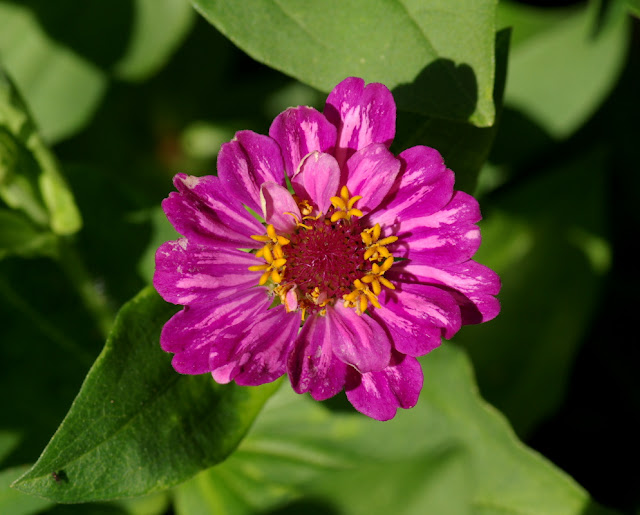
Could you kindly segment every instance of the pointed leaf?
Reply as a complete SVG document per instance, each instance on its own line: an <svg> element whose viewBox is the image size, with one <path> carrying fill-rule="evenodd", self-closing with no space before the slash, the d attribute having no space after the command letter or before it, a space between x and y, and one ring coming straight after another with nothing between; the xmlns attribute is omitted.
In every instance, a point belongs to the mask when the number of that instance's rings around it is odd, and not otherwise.
<svg viewBox="0 0 640 515"><path fill-rule="evenodd" d="M479 397L472 375L469 361L461 349L448 343L421 359L426 381L418 405L410 410L400 412L393 421L380 423L353 412L331 411L324 405L294 394L286 386L272 398L247 437L231 457L176 489L176 514L213 513L224 515L243 515L293 502L292 513L306 513L312 502L323 513L360 514L470 513L569 514L580 515L592 504L586 492L563 472L519 442L503 417Z"/></svg>
<svg viewBox="0 0 640 515"><path fill-rule="evenodd" d="M137 496L163 490L226 458L238 445L265 401L277 387L277 383L251 388L216 384L209 375L197 376L182 376L171 368L169 355L160 350L159 334L163 324L177 308L164 302L153 289L147 288L122 308L104 350L95 362L67 416L34 467L12 486L22 491L58 502L84 502ZM52 470L64 476L64 482L51 481Z"/></svg>
<svg viewBox="0 0 640 515"><path fill-rule="evenodd" d="M360 76L368 82L382 82L394 91L399 108L418 112L422 114L461 121L469 119L476 125L483 127L493 125L494 111L492 96L494 73L493 68L494 22L496 1L492 0L439 0L426 3L419 0L329 0L321 2L301 2L293 0L249 0L242 2L231 0L191 0L195 6L213 25L253 58L288 74L326 93L347 76Z"/></svg>

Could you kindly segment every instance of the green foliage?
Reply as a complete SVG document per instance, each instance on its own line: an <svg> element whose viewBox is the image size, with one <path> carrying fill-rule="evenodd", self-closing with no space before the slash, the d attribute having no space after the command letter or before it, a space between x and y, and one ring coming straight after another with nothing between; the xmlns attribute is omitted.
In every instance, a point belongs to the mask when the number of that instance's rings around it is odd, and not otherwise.
<svg viewBox="0 0 640 515"><path fill-rule="evenodd" d="M422 360L426 381L419 403L414 409L398 414L393 423L381 424L352 413L333 412L308 398L298 396L285 387L271 399L250 433L233 456L176 489L177 514L219 513L226 515L250 514L296 500L296 511L307 513L316 502L325 507L325 513L363 514L368 513L464 513L581 514L590 502L582 489L538 455L524 447L515 437L502 417L478 397L466 355L449 343Z"/></svg>
<svg viewBox="0 0 640 515"><path fill-rule="evenodd" d="M161 327L176 308L165 303L152 288L148 288L123 307L104 349L89 373L68 415L34 467L14 484L19 490L59 502L84 502L137 496L165 489L226 458L237 446L264 402L276 387L272 384L254 388L216 385L208 376L180 376L170 367L170 357L159 348L158 341ZM52 480L52 470L64 479L58 481Z"/></svg>
<svg viewBox="0 0 640 515"><path fill-rule="evenodd" d="M638 287L633 236L640 221L636 206L640 55L630 36L640 10L637 0L592 1L567 7L536 7L506 0L359 0L312 2L297 0L112 0L0 0L0 390L5 392L0 425L0 513L104 514L117 515L298 513L605 514L591 496L631 514L640 508L633 460L638 431L634 333ZM252 388L216 384L210 377L177 375L158 343L161 327L178 308L164 303L151 288L156 247L177 235L159 207L176 172L212 174L219 145L244 128L265 134L273 117L290 105L322 106L327 92L347 75L389 85L399 106L394 153L414 145L433 145L456 173L456 187L476 195L481 203L483 243L476 259L498 271L503 279L501 316L488 324L463 328L455 339L421 360L426 382L418 405L381 424L354 412L343 395L321 404L293 393L288 383Z"/></svg>
<svg viewBox="0 0 640 515"><path fill-rule="evenodd" d="M193 0L194 6L219 30L255 59L326 92L346 76L359 76L370 82L382 82L393 90L400 108L429 116L460 121L468 120L480 127L490 126L494 123L493 87L494 21L496 1L440 0L427 3L415 0L359 0L314 2L255 0L240 3L232 1ZM430 94L423 95L426 87Z"/></svg>

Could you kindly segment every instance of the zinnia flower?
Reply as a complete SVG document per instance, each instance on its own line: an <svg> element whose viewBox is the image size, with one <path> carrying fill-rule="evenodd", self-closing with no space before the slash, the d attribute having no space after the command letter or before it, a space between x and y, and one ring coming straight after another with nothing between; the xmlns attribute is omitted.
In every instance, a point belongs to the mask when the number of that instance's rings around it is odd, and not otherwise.
<svg viewBox="0 0 640 515"><path fill-rule="evenodd" d="M421 145L395 156L388 150L395 134L396 105L390 92L382 83L365 85L363 79L347 78L330 93L323 112L303 106L288 109L275 118L267 136L243 130L221 148L217 162L218 176L197 177L180 174L173 179L176 189L163 203L165 214L183 238L164 243L157 252L154 285L165 300L186 307L167 322L161 334L161 348L172 353L174 370L186 374L211 373L216 382L255 385L271 382L287 372L295 392L309 392L315 400L325 400L344 390L355 409L377 420L391 419L399 408L415 406L424 380L418 357L438 347L442 337L451 338L463 325L488 321L498 314L499 278L493 271L471 259L481 242L477 223L481 217L476 199L454 188L454 176L436 150Z"/></svg>

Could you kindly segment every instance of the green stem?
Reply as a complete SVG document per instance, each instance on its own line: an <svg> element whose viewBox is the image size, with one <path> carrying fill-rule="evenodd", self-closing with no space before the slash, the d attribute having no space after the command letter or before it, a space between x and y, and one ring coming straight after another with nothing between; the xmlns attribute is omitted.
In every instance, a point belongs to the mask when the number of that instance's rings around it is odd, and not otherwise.
<svg viewBox="0 0 640 515"><path fill-rule="evenodd" d="M109 304L106 297L96 281L92 278L79 254L71 244L67 238L60 237L58 241L58 262L73 285L76 291L81 298L85 306L93 318L105 339L109 333L115 317L115 313Z"/></svg>

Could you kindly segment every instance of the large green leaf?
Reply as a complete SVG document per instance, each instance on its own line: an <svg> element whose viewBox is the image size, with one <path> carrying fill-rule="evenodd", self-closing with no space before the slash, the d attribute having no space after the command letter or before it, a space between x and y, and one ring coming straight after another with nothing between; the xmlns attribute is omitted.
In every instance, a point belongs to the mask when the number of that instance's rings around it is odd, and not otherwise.
<svg viewBox="0 0 640 515"><path fill-rule="evenodd" d="M502 416L479 398L466 354L452 344L446 344L422 360L426 383L416 408L400 412L393 421L381 424L356 413L332 412L324 405L293 393L289 387L284 387L272 398L239 448L227 461L204 472L176 489L176 510L179 515L217 514L236 515L264 512L286 503L293 503L287 513L373 514L464 513L501 514L582 514L590 504L589 496L566 475L518 441Z"/></svg>
<svg viewBox="0 0 640 515"><path fill-rule="evenodd" d="M242 2L231 0L191 0L195 6L213 25L253 58L326 92L347 76L359 76L370 82L382 82L393 90L400 108L430 116L461 121L469 120L476 125L483 127L493 125L495 112L492 98L494 74L493 63L495 30L494 23L496 1L492 0L433 0L429 2L418 0L331 0L320 2L309 2L298 0L249 0Z"/></svg>
<svg viewBox="0 0 640 515"><path fill-rule="evenodd" d="M147 288L122 308L104 350L89 373L67 416L34 467L13 485L19 490L59 502L84 502L136 496L163 490L226 458L237 446L266 400L277 387L277 383L251 388L217 384L208 376L183 376L175 372L170 365L170 356L159 348L159 335L162 325L177 308L164 302L152 288ZM52 470L65 479L58 482L51 480Z"/></svg>
<svg viewBox="0 0 640 515"><path fill-rule="evenodd" d="M40 136L23 101L7 75L0 67L0 198L11 207L25 212L36 224L48 225L53 232L60 235L66 235L74 233L80 229L82 221L72 194L61 173L55 158Z"/></svg>
<svg viewBox="0 0 640 515"><path fill-rule="evenodd" d="M588 8L578 9L568 16L563 10L560 20L530 35L513 48L509 65L509 76L505 97L505 103L524 112L556 138L564 138L581 126L596 109L613 87L624 64L626 49L629 42L629 23L621 2L606 2L608 9L600 8L598 1L591 1ZM516 35L523 20L530 20L529 13L535 18L540 14L534 7L507 5L502 8L501 23L513 26ZM528 26L525 22L525 33Z"/></svg>

